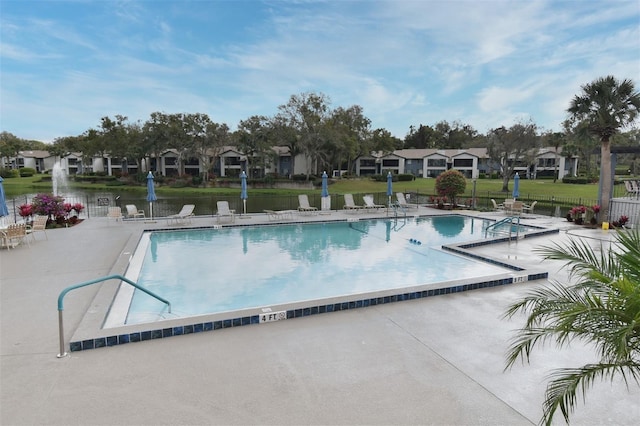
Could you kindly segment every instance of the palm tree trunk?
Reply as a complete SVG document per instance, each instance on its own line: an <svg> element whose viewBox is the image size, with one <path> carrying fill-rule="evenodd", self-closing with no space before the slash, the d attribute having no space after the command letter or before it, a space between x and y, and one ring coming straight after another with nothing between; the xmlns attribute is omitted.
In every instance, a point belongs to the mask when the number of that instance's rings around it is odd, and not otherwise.
<svg viewBox="0 0 640 426"><path fill-rule="evenodd" d="M602 214L601 221L610 221L609 214L609 210L610 198L612 190L611 164L610 141L608 135L601 138L601 166L600 179L601 197L600 201Z"/></svg>

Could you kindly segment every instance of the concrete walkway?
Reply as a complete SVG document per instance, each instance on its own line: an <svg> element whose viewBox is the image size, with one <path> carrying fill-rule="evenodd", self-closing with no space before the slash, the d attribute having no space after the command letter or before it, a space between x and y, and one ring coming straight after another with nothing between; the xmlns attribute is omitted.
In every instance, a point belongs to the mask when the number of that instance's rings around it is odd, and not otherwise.
<svg viewBox="0 0 640 426"><path fill-rule="evenodd" d="M506 306L541 281L473 291L282 321L71 353L58 360L57 296L64 287L110 274L128 253L124 249L137 240L142 230L166 223L147 224L142 222L110 223L104 218L94 218L70 229L47 230L47 237L12 250L0 250L1 374L0 424L5 425L165 425L254 424L301 425L348 424L527 425L539 422L547 374L557 366L579 366L598 359L593 351L578 344L562 352L552 347L535 353L531 365L518 366L504 373L505 353L513 330L522 324L522 317L509 321L501 318ZM640 416L640 389L633 382L629 391L619 382L597 383L572 417L575 425L636 425ZM529 241L483 247L475 250L525 266L540 265L540 259L530 251L536 246L566 241L568 233L577 234L598 246L611 233L582 229L557 219L534 216L530 223L561 228L560 234ZM65 338L68 343L100 288L94 285L68 294L65 300ZM549 262L549 270L555 278L566 279L558 264ZM254 215L241 223L268 222L267 215ZM211 217L196 219L197 225L213 225ZM332 212L331 219L345 216L342 212ZM327 219L321 216L310 216L311 220ZM421 208L423 214L436 212Z"/></svg>

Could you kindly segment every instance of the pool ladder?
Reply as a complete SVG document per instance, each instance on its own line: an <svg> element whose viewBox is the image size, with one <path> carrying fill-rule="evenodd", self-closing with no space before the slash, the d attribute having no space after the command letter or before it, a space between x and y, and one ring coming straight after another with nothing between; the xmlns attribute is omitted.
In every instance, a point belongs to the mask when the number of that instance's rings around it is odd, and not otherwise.
<svg viewBox="0 0 640 426"><path fill-rule="evenodd" d="M388 206L393 209L394 217L397 219L399 216L399 211L401 211L404 218L406 218L407 214L406 208L402 206L397 203L392 203Z"/></svg>
<svg viewBox="0 0 640 426"><path fill-rule="evenodd" d="M517 240L519 236L520 226L520 216L509 216L486 227L485 230L485 238L487 238L490 230L495 234L503 233L508 234L510 241L513 237L514 224L516 229L515 233L515 237ZM502 231L498 229L499 226L508 224L508 231Z"/></svg>

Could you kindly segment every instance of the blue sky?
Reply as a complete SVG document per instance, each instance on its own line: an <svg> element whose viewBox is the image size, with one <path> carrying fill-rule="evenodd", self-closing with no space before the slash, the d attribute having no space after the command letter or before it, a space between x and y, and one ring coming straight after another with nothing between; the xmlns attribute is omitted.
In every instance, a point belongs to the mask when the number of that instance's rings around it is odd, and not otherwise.
<svg viewBox="0 0 640 426"><path fill-rule="evenodd" d="M153 111L207 113L214 122L225 123L234 130L239 121L254 115L274 116L293 94L312 92L328 95L332 108L361 105L373 128L384 128L403 139L411 125L432 125L443 120L470 124L480 132L530 119L546 130L559 130L571 97L580 92L580 86L606 75L632 79L640 87L640 4L639 0L525 1L410 1L406 0L332 1L60 1L0 0L0 129L22 138L48 142L60 136L77 135L99 126L101 116L126 115L130 121L146 121Z"/></svg>

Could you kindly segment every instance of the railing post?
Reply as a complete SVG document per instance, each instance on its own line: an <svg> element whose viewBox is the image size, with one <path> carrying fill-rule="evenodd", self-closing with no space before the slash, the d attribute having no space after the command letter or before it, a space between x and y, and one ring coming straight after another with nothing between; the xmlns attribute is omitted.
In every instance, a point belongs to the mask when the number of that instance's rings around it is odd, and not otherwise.
<svg viewBox="0 0 640 426"><path fill-rule="evenodd" d="M66 356L68 354L67 353L64 348L64 337L63 316L63 310L58 310L59 330L59 339L60 349L57 358L61 358Z"/></svg>

